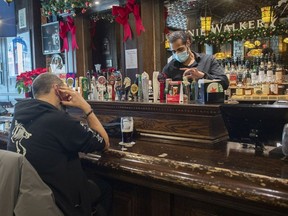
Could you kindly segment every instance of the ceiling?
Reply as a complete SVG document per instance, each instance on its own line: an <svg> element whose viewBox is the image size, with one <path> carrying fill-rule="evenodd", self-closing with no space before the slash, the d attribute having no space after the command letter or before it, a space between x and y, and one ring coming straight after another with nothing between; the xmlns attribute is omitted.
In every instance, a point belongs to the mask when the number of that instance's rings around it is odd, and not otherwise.
<svg viewBox="0 0 288 216"><path fill-rule="evenodd" d="M261 7L271 5L277 5L278 0L165 0L164 3L168 10L167 26L174 29L186 29L187 18L186 18L185 14L192 10L198 11L199 17L205 13L212 16L212 22L217 23L221 22L226 23L240 21L257 19L261 17ZM277 14L281 14L287 3L280 6L282 7L277 8ZM287 11L286 9L282 16L286 13L287 15Z"/></svg>
<svg viewBox="0 0 288 216"><path fill-rule="evenodd" d="M199 17L205 13L212 16L212 23L229 23L241 21L260 19L261 15L260 8L264 6L271 5L276 5L281 0L163 0L164 4L168 11L167 24L168 27L174 29L181 29L186 30L187 26L187 19L186 14L193 10L198 11ZM102 11L106 11L111 9L113 5L123 5L127 0L98 0L94 0L94 6L90 9L88 13L91 14L97 13ZM287 3L284 3L281 7L277 9L277 14L281 14ZM283 15L287 14L287 9ZM99 3L95 4L96 1Z"/></svg>

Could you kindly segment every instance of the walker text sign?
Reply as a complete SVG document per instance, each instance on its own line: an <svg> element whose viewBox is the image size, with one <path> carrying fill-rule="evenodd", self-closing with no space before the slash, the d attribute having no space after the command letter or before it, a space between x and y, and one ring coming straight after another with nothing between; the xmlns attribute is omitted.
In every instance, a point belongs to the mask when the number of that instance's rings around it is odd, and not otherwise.
<svg viewBox="0 0 288 216"><path fill-rule="evenodd" d="M236 30L240 30L251 29L260 28L265 26L261 19L257 20L246 21L237 23L228 24L220 23L212 25L211 30L211 32L215 33L215 34L223 32L227 32L231 31L232 32ZM205 31L203 31L200 29L192 29L191 31L194 37L195 36L205 35ZM276 19L273 19L270 25L270 27L275 27L275 23Z"/></svg>

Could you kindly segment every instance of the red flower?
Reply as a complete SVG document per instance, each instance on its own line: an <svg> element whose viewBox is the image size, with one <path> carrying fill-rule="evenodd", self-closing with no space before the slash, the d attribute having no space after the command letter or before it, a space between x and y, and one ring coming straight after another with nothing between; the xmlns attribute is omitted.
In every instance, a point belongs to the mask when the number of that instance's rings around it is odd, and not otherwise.
<svg viewBox="0 0 288 216"><path fill-rule="evenodd" d="M32 89L31 88L33 81L37 76L43 73L47 72L47 68L37 68L31 71L27 71L22 73L16 77L16 88L17 88L19 93L21 93L21 91L26 92L27 92Z"/></svg>

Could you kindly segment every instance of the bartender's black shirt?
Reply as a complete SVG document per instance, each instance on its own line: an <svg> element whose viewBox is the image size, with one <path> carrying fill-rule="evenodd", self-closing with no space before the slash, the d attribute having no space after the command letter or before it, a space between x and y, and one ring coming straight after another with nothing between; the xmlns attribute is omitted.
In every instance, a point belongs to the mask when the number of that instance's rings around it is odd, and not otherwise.
<svg viewBox="0 0 288 216"><path fill-rule="evenodd" d="M229 82L227 77L224 72L224 69L217 61L212 55L202 54L194 52L191 52L195 55L195 60L193 64L188 66L185 65L181 63L175 59L172 60L164 67L162 72L165 74L166 78L170 78L174 81L182 81L184 70L180 70L180 68L190 68L195 67L200 71L204 72L204 78L207 79L214 80L212 79L217 79L221 80L221 83L224 89L227 89L229 85Z"/></svg>

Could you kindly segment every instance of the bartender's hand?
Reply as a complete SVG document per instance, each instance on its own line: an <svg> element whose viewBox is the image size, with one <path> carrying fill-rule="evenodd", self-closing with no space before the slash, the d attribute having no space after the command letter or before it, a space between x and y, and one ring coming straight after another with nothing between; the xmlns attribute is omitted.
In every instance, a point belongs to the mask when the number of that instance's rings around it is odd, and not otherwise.
<svg viewBox="0 0 288 216"><path fill-rule="evenodd" d="M81 109L84 113L88 113L91 109L91 107L87 102L82 96L81 94L68 87L64 86L66 87L62 87L59 89L61 93L68 95L66 96L67 100L65 100L61 101L62 104L66 106L76 107Z"/></svg>
<svg viewBox="0 0 288 216"><path fill-rule="evenodd" d="M189 79L199 79L203 78L205 74L203 74L205 73L200 71L195 67L193 68L180 68L180 70L184 70L183 77L185 76L186 77Z"/></svg>

